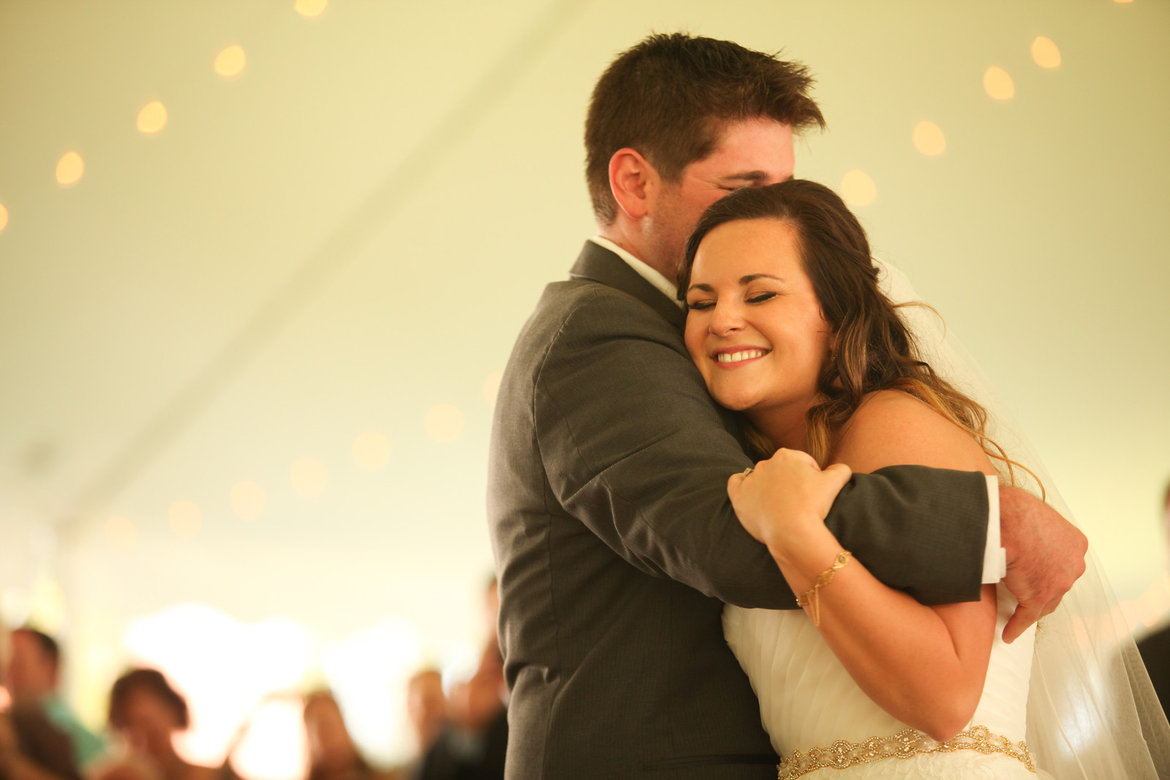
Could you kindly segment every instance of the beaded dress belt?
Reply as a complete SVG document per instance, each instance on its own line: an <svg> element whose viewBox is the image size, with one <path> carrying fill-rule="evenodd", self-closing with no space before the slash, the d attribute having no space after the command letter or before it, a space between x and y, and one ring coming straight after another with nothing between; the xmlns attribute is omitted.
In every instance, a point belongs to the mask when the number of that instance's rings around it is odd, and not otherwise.
<svg viewBox="0 0 1170 780"><path fill-rule="evenodd" d="M983 754L1001 754L1020 761L1031 771L1035 772L1034 760L1024 741L1012 743L1008 738L991 732L985 726L974 726L941 743L914 729L908 728L891 736L870 738L860 742L837 740L829 747L813 747L806 753L796 751L783 757L779 765L778 780L793 780L813 771L824 768L842 769L889 758L905 759L916 755L954 752L962 750L971 750Z"/></svg>

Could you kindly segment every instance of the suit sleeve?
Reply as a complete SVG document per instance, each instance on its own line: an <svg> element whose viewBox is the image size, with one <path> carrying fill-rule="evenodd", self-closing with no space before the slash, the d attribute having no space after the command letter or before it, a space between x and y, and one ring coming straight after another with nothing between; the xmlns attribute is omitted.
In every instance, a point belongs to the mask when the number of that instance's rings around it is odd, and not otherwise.
<svg viewBox="0 0 1170 780"><path fill-rule="evenodd" d="M651 310L612 292L586 298L568 317L539 365L533 402L538 444L553 492L563 507L626 561L648 574L673 578L721 601L747 607L794 608L794 597L766 549L746 533L735 518L725 491L727 477L751 463L710 398L676 331ZM930 604L978 599L988 508L986 482L982 474L899 466L870 475L857 475L840 494L827 521L832 531L879 579Z"/></svg>

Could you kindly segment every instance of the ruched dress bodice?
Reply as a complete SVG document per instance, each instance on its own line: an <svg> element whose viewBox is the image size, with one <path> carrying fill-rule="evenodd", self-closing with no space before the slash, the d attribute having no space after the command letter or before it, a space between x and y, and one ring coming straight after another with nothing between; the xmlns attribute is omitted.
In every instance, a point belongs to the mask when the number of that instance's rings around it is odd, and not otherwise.
<svg viewBox="0 0 1170 780"><path fill-rule="evenodd" d="M1000 587L999 616L983 694L963 740L941 746L884 711L861 690L829 648L810 619L800 610L779 611L725 607L723 619L725 636L759 698L762 721L778 754L785 760L781 770L791 766L794 753L808 765L810 754L827 760L837 742L836 755L848 768L819 768L788 775L813 780L930 777L965 778L1035 778L1039 776L1019 758L1026 728L1026 707L1034 641L1034 627L1009 646L1000 639L1007 618L1016 604ZM876 750L887 758L862 761L861 754ZM988 748L995 744L1016 756Z"/></svg>

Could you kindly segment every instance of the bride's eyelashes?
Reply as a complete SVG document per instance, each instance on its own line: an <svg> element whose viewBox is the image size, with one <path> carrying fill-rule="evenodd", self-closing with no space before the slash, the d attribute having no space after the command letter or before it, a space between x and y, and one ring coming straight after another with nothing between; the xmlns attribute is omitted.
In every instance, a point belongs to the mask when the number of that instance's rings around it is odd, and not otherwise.
<svg viewBox="0 0 1170 780"><path fill-rule="evenodd" d="M772 291L767 291L750 294L744 298L745 303L750 304L762 304L777 297L779 293ZM712 309L716 303L714 300L706 299L690 301L685 302L687 310L703 311Z"/></svg>

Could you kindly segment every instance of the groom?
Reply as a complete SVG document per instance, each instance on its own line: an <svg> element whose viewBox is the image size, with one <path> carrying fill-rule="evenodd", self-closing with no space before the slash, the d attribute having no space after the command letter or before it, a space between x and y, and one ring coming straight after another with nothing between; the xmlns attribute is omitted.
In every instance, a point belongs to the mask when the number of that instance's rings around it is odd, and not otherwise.
<svg viewBox="0 0 1170 780"><path fill-rule="evenodd" d="M726 500L727 476L750 465L735 421L713 404L683 344L673 278L687 237L704 209L731 190L789 179L794 171L793 133L824 124L804 68L728 42L676 34L651 36L618 57L597 82L586 123L587 175L600 234L586 243L567 280L550 284L518 338L499 390L490 456L488 513L500 585L500 638L511 696L507 778L775 778L777 759L761 727L757 701L722 637L721 604L795 609L794 598L766 550L743 531ZM1056 514L1022 491L998 487L981 475L905 467L856 477L841 492L826 522L840 540L882 580L931 604L977 599L981 581L999 581L1006 547L1008 586L1023 605L1007 632L1013 636L1054 606L1084 568L1085 538Z"/></svg>

